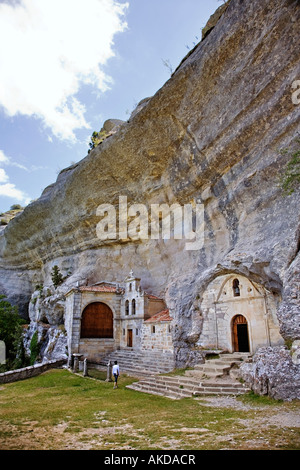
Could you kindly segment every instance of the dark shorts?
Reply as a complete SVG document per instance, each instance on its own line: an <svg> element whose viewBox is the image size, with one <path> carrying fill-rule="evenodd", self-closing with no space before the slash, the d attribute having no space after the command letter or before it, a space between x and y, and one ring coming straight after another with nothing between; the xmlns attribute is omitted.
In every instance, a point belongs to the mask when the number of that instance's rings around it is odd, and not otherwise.
<svg viewBox="0 0 300 470"><path fill-rule="evenodd" d="M115 382L117 382L118 378L118 374L114 374Z"/></svg>

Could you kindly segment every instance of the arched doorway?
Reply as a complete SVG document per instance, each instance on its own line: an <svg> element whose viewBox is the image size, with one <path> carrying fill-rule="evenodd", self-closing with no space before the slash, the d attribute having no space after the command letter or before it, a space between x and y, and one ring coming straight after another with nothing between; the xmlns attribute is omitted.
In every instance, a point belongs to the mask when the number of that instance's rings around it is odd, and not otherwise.
<svg viewBox="0 0 300 470"><path fill-rule="evenodd" d="M109 306L103 303L97 302L88 305L84 310L82 314L81 325L81 338L113 338L113 313Z"/></svg>
<svg viewBox="0 0 300 470"><path fill-rule="evenodd" d="M249 344L249 340L248 325L246 318L242 315L236 315L232 320L232 334L233 348L234 352L250 352Z"/></svg>

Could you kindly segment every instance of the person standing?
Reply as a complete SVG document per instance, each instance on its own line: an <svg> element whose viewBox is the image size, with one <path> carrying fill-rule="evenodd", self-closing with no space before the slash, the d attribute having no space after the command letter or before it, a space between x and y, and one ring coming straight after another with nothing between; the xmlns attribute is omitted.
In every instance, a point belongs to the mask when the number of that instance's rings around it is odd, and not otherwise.
<svg viewBox="0 0 300 470"><path fill-rule="evenodd" d="M118 366L117 361L115 361L114 364L112 372L114 377L114 387L113 387L114 389L118 388L118 378L120 374L119 364Z"/></svg>

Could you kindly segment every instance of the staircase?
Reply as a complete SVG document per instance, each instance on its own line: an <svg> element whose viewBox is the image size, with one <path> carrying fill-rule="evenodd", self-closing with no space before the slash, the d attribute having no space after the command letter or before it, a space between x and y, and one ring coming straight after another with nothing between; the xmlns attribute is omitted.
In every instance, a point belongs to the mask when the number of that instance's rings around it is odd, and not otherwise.
<svg viewBox="0 0 300 470"><path fill-rule="evenodd" d="M221 354L219 358L207 360L204 364L200 364L195 366L194 370L186 371L187 376L195 377L199 377L200 380L207 379L214 379L228 375L230 370L235 366L239 366L243 361L250 359L251 355L248 353L233 353L231 354Z"/></svg>
<svg viewBox="0 0 300 470"><path fill-rule="evenodd" d="M187 397L206 395L238 395L246 393L249 389L235 379L233 373L240 364L245 360L250 361L250 355L245 353L235 353L233 354L223 354L217 359L207 360L204 364L198 365L192 370L187 370L184 376L165 376L161 375L147 376L136 383L130 384L127 388L156 395L162 395L174 399L179 399Z"/></svg>
<svg viewBox="0 0 300 470"><path fill-rule="evenodd" d="M125 373L133 377L139 378L152 376L159 374L167 373L174 370L175 364L173 355L171 352L139 350L141 351L129 349L124 349L122 350L118 350L111 353L104 358L102 362L106 364L110 361L117 361L119 365L121 374Z"/></svg>

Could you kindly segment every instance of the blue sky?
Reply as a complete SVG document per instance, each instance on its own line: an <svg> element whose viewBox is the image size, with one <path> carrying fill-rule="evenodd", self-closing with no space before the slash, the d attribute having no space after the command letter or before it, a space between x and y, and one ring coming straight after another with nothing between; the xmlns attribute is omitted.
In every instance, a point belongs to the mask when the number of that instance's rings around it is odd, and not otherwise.
<svg viewBox="0 0 300 470"><path fill-rule="evenodd" d="M40 196L44 188L55 181L60 170L85 157L92 132L100 130L105 120L111 118L126 120L139 101L154 94L170 78L170 72L163 62L168 60L174 70L181 60L201 37L201 30L210 16L223 2L216 0L4 0L0 0L0 212L6 211L14 204L24 205Z"/></svg>

